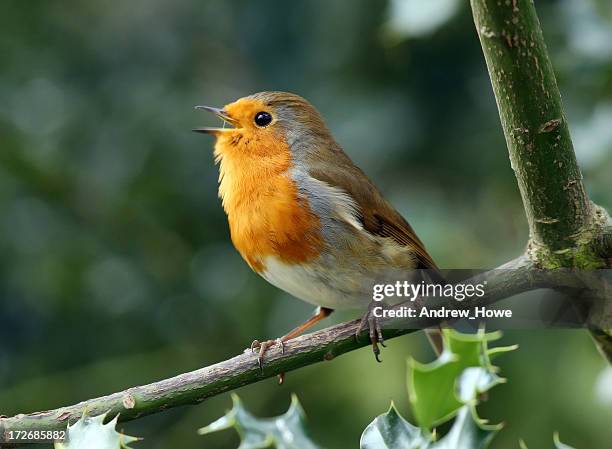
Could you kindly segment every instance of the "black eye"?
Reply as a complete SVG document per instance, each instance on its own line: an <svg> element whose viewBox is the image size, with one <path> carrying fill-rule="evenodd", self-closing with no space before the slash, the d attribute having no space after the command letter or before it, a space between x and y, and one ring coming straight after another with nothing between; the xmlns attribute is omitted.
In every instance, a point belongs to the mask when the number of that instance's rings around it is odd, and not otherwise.
<svg viewBox="0 0 612 449"><path fill-rule="evenodd" d="M264 127L270 124L272 120L272 115L267 112L262 111L255 114L254 120L257 126L262 127Z"/></svg>

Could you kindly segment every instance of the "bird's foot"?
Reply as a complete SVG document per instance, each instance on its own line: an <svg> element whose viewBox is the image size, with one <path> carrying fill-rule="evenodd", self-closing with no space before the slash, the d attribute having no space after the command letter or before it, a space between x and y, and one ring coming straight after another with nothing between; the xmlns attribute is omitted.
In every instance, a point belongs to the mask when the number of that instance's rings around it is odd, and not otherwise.
<svg viewBox="0 0 612 449"><path fill-rule="evenodd" d="M356 337L358 340L360 335L367 327L369 330L369 336L375 358L379 363L383 361L380 358L380 352L379 343L382 347L386 347L381 327L380 320L374 315L373 311L374 307L378 307L382 304L372 302L369 306L367 311L362 318L359 326L356 332Z"/></svg>
<svg viewBox="0 0 612 449"><path fill-rule="evenodd" d="M259 354L257 359L259 368L263 374L264 360L264 356L268 349L275 345L279 345L283 354L285 350L284 340L281 338L277 338L279 339L269 340L261 342L258 340L253 341L250 347L251 352L254 353L259 349ZM278 375L278 381L279 385L283 384L285 377L285 373L283 372Z"/></svg>
<svg viewBox="0 0 612 449"><path fill-rule="evenodd" d="M258 361L259 368L263 371L264 359L265 354L270 348L276 344L280 346L282 354L285 349L284 342L281 338L277 339L260 342L258 339L253 341L250 347L252 354L259 350Z"/></svg>
<svg viewBox="0 0 612 449"><path fill-rule="evenodd" d="M324 307L318 307L316 310L314 315L304 323L297 327L287 334L275 340L270 340L262 342L254 340L250 348L253 353L259 348L258 365L263 373L264 354L269 348L275 344L280 345L283 354L285 351L284 343L300 335L305 331L317 323L331 314L334 310ZM278 374L279 384L283 383L285 377L285 373Z"/></svg>

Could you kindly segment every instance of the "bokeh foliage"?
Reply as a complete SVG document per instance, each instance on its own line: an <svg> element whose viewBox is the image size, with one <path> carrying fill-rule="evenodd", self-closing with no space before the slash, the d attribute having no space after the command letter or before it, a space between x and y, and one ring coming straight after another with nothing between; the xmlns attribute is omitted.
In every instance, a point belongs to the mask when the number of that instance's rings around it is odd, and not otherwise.
<svg viewBox="0 0 612 449"><path fill-rule="evenodd" d="M253 338L274 337L295 326L311 309L270 286L250 272L230 245L226 222L218 200L210 139L189 131L211 119L191 110L194 104L219 105L260 90L289 90L302 94L320 109L338 140L412 224L442 267L490 268L520 253L526 239L526 225L481 51L466 2L437 0L425 15L401 10L414 1L321 0L282 2L163 0L110 1L72 0L64 2L4 0L0 9L0 292L0 415L55 407L210 364L240 352ZM507 332L508 341L521 343L521 355L499 363L514 383L496 388L496 400L484 406L487 416L513 422L492 447L511 447L522 436L534 447L545 447L553 430L562 429L565 442L577 447L604 447L610 440L612 378L583 331L521 332ZM592 200L612 209L612 8L606 0L563 0L537 3L566 108L577 153ZM403 373L406 354L428 357L423 338L415 335L391 342L379 367L366 349L289 375L282 389L271 381L244 388L240 393L258 416L282 414L295 391L305 406L317 441L334 448L356 447L361 430L393 398L405 397ZM141 447L201 447L193 429L219 415L228 399L220 396L196 407L172 411L125 425L128 433L146 437ZM226 434L210 436L211 447L236 447ZM396 401L399 411L409 417L407 402Z"/></svg>

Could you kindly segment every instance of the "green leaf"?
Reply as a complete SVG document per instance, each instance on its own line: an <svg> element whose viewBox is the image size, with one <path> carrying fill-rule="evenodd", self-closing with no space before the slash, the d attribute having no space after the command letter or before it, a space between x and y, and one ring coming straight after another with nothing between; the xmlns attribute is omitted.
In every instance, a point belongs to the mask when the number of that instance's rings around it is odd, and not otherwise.
<svg viewBox="0 0 612 449"><path fill-rule="evenodd" d="M304 412L296 396L294 394L289 409L285 414L272 418L258 418L254 416L245 409L237 395L232 395L233 407L227 414L209 425L198 430L199 435L203 435L234 427L242 440L238 449L261 449L265 448L288 449L321 449L307 435L304 426Z"/></svg>
<svg viewBox="0 0 612 449"><path fill-rule="evenodd" d="M362 434L360 441L360 449L419 449L426 446L430 440L430 435L425 436L419 428L411 424L399 415L393 403L387 413L380 415L371 422L366 428Z"/></svg>
<svg viewBox="0 0 612 449"><path fill-rule="evenodd" d="M558 431L553 434L553 440L555 449L573 449L573 448L561 442L560 443ZM527 445L526 444L523 440L519 440L519 443L520 449L528 449Z"/></svg>
<svg viewBox="0 0 612 449"><path fill-rule="evenodd" d="M385 414L379 416L367 426L361 437L360 444L360 449L486 449L501 426L489 426L482 420L477 417L473 407L467 405L460 408L448 434L438 441L434 441L434 435L428 432L424 432L411 424L400 416L392 404L390 410Z"/></svg>
<svg viewBox="0 0 612 449"><path fill-rule="evenodd" d="M486 420L480 419L475 411L481 394L506 380L497 375L497 368L490 363L491 356L514 350L516 346L488 349L488 343L499 338L501 333L486 333L481 329L475 334L463 334L450 330L443 330L444 350L437 360L428 364L420 364L414 360L410 361L408 381L411 404L420 427L416 427L402 418L392 403L388 413L379 416L365 428L360 441L360 449L486 449L502 425L487 425ZM432 427L451 418L456 416L448 433L437 442L435 433L431 432Z"/></svg>
<svg viewBox="0 0 612 449"><path fill-rule="evenodd" d="M498 355L513 351L519 348L519 345L515 344L515 345L500 347L489 348L487 352L489 357L489 359L493 359L497 357Z"/></svg>
<svg viewBox="0 0 612 449"><path fill-rule="evenodd" d="M478 367L471 367L465 369L460 375L458 379L457 390L457 395L461 402L465 404L472 404L476 405L478 396L483 393L489 390L495 386L506 382L506 379L500 377L495 373L486 368Z"/></svg>
<svg viewBox="0 0 612 449"><path fill-rule="evenodd" d="M55 442L54 449L130 449L129 444L141 439L134 437L125 435L116 431L115 428L117 423L118 415L112 420L106 424L103 424L107 414L100 415L95 417L88 417L84 411L83 416L75 423L67 428L67 439L63 442Z"/></svg>
<svg viewBox="0 0 612 449"><path fill-rule="evenodd" d="M490 363L490 356L515 349L515 346L489 349L488 342L501 338L500 332L486 333L481 329L477 334L462 334L453 330L443 329L444 350L438 359L428 364L421 364L413 359L409 361L408 387L410 400L417 421L422 428L430 429L454 416L465 403L475 403L479 394L484 392L496 385L506 381L495 374L496 368ZM458 389L458 380L463 376L462 389ZM468 370L468 368L477 368L477 370Z"/></svg>
<svg viewBox="0 0 612 449"><path fill-rule="evenodd" d="M499 425L492 426L485 424L487 422L477 417L474 407L466 405L460 408L449 432L441 439L426 449L484 449L488 447L491 441L497 432L503 426Z"/></svg>
<svg viewBox="0 0 612 449"><path fill-rule="evenodd" d="M553 434L553 438L555 449L573 449L573 448L561 442L560 441L558 432L556 432Z"/></svg>

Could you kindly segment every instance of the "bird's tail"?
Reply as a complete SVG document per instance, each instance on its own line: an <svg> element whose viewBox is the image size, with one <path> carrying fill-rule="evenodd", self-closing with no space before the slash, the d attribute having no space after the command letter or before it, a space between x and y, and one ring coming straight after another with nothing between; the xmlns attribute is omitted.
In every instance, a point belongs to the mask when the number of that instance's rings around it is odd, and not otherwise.
<svg viewBox="0 0 612 449"><path fill-rule="evenodd" d="M432 328L425 329L424 331L433 349L437 356L440 356L444 348L444 344L442 332L440 325ZM429 281L445 286L447 283L447 281L442 274L438 268L435 266L433 267L428 267L426 273Z"/></svg>

